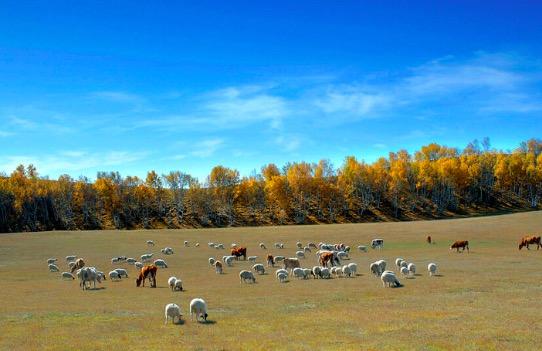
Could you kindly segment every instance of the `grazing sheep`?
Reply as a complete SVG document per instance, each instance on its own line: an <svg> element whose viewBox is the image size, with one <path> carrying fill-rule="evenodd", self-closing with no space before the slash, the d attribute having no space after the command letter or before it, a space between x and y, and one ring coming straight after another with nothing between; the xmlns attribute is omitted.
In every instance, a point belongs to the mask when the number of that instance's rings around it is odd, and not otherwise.
<svg viewBox="0 0 542 351"><path fill-rule="evenodd" d="M350 270L351 277L352 276L356 276L357 274L357 264L355 263L350 263L347 265Z"/></svg>
<svg viewBox="0 0 542 351"><path fill-rule="evenodd" d="M303 270L305 275L305 279L309 279L312 273L312 270L308 268L303 268Z"/></svg>
<svg viewBox="0 0 542 351"><path fill-rule="evenodd" d="M56 264L57 260L57 258L50 258L47 260L47 264Z"/></svg>
<svg viewBox="0 0 542 351"><path fill-rule="evenodd" d="M241 284L243 282L247 283L246 282L248 281L254 283L256 282L256 280L252 272L251 272L247 270L242 270L239 274Z"/></svg>
<svg viewBox="0 0 542 351"><path fill-rule="evenodd" d="M141 262L138 262L138 261L134 263L134 266L139 269L143 268L144 266L145 265Z"/></svg>
<svg viewBox="0 0 542 351"><path fill-rule="evenodd" d="M370 271L373 275L378 276L379 276L383 273L382 272L380 269L380 265L376 262L374 262L370 264Z"/></svg>
<svg viewBox="0 0 542 351"><path fill-rule="evenodd" d="M174 254L174 252L172 248L170 247L166 247L162 249L161 248L161 252L166 255L170 255Z"/></svg>
<svg viewBox="0 0 542 351"><path fill-rule="evenodd" d="M61 279L70 279L74 280L75 278L72 273L68 272L62 272L61 275Z"/></svg>
<svg viewBox="0 0 542 351"><path fill-rule="evenodd" d="M256 272L257 272L261 275L265 274L265 269L263 265L264 264L256 264L252 266L252 269Z"/></svg>
<svg viewBox="0 0 542 351"><path fill-rule="evenodd" d="M134 265L134 264L136 261L136 259L132 258L127 258L126 262L130 265Z"/></svg>
<svg viewBox="0 0 542 351"><path fill-rule="evenodd" d="M170 287L171 291L174 291L175 285L175 283L177 279L177 278L173 276L168 279L168 286Z"/></svg>
<svg viewBox="0 0 542 351"><path fill-rule="evenodd" d="M411 274L411 275L415 275L416 271L416 267L415 264L411 263L409 263L407 269L408 267L408 269Z"/></svg>
<svg viewBox="0 0 542 351"><path fill-rule="evenodd" d="M208 314L207 313L207 305L205 301L200 298L196 298L190 301L190 315L192 320L192 318L195 313L196 318L196 322L200 317L205 321L207 321Z"/></svg>
<svg viewBox="0 0 542 351"><path fill-rule="evenodd" d="M402 285L401 284L393 272L389 271L385 271L381 276L381 279L384 287L389 286L387 287L392 287L392 286L396 287L400 287Z"/></svg>
<svg viewBox="0 0 542 351"><path fill-rule="evenodd" d="M382 249L384 245L384 240L382 239L373 239L371 243L371 247L374 249L379 248L377 249Z"/></svg>
<svg viewBox="0 0 542 351"><path fill-rule="evenodd" d="M380 272L384 272L386 268L387 264L388 263L384 260L379 260L375 262L380 266Z"/></svg>
<svg viewBox="0 0 542 351"><path fill-rule="evenodd" d="M297 258L301 258L305 259L305 255L303 251L296 251L296 256Z"/></svg>
<svg viewBox="0 0 542 351"><path fill-rule="evenodd" d="M275 243L274 242L274 247L278 249L284 249L284 244L282 243L277 243L279 242Z"/></svg>
<svg viewBox="0 0 542 351"><path fill-rule="evenodd" d="M348 253L344 251L340 251L337 253L337 257L340 259L349 259L348 254Z"/></svg>
<svg viewBox="0 0 542 351"><path fill-rule="evenodd" d="M360 251L367 252L367 246L361 245L359 247L358 245L358 250Z"/></svg>
<svg viewBox="0 0 542 351"><path fill-rule="evenodd" d="M294 277L299 278L297 279L303 278L301 279L306 279L306 276L304 270L302 268L296 267L298 268L294 268L292 273Z"/></svg>
<svg viewBox="0 0 542 351"><path fill-rule="evenodd" d="M348 254L349 254L351 249L350 246L345 246L344 251Z"/></svg>
<svg viewBox="0 0 542 351"><path fill-rule="evenodd" d="M116 271L119 275L119 276L123 277L128 278L128 274L126 270L124 269L118 268L113 271Z"/></svg>
<svg viewBox="0 0 542 351"><path fill-rule="evenodd" d="M321 273L321 268L318 266L313 266L312 270L311 272L315 279L322 278Z"/></svg>
<svg viewBox="0 0 542 351"><path fill-rule="evenodd" d="M58 266L57 266L54 264L48 264L48 268L50 272L59 272L59 270Z"/></svg>
<svg viewBox="0 0 542 351"><path fill-rule="evenodd" d="M148 253L144 254L140 256L141 262L147 262L151 260L153 255L153 253Z"/></svg>
<svg viewBox="0 0 542 351"><path fill-rule="evenodd" d="M116 281L121 280L121 276L120 275L117 271L114 270L109 272L109 277L111 281Z"/></svg>
<svg viewBox="0 0 542 351"><path fill-rule="evenodd" d="M340 278L343 274L343 272L342 267L332 267L332 274L334 273L336 277Z"/></svg>
<svg viewBox="0 0 542 351"><path fill-rule="evenodd" d="M306 253L311 253L311 249L307 246L303 248L303 251Z"/></svg>
<svg viewBox="0 0 542 351"><path fill-rule="evenodd" d="M428 266L429 275L431 276L435 275L435 274L437 270L437 265L434 263L429 263Z"/></svg>
<svg viewBox="0 0 542 351"><path fill-rule="evenodd" d="M401 258L397 258L395 261L396 266L399 268L400 268L402 263L405 260Z"/></svg>
<svg viewBox="0 0 542 351"><path fill-rule="evenodd" d="M70 255L65 257L67 263L68 262L75 261L77 257L76 255Z"/></svg>
<svg viewBox="0 0 542 351"><path fill-rule="evenodd" d="M219 261L217 261L214 263L215 267L215 273L218 274L223 274L223 266L221 262Z"/></svg>
<svg viewBox="0 0 542 351"><path fill-rule="evenodd" d="M215 258L211 257L208 259L208 261L210 266L214 266L215 262L216 262Z"/></svg>
<svg viewBox="0 0 542 351"><path fill-rule="evenodd" d="M75 265L76 264L75 261L72 261L68 263L68 266L70 270L71 271Z"/></svg>
<svg viewBox="0 0 542 351"><path fill-rule="evenodd" d="M147 240L146 242L148 246L155 246L155 244L153 240Z"/></svg>
<svg viewBox="0 0 542 351"><path fill-rule="evenodd" d="M227 266L232 267L233 267L234 256L227 256L224 260L224 262Z"/></svg>
<svg viewBox="0 0 542 351"><path fill-rule="evenodd" d="M220 243L215 246L217 249L225 249L224 245Z"/></svg>
<svg viewBox="0 0 542 351"><path fill-rule="evenodd" d="M199 247L200 245L200 244L198 241L195 245L195 247Z"/></svg>
<svg viewBox="0 0 542 351"><path fill-rule="evenodd" d="M176 279L176 281L174 283L174 289L172 290L177 291L183 291L182 280L180 279Z"/></svg>
<svg viewBox="0 0 542 351"><path fill-rule="evenodd" d="M401 267L400 270L401 274L406 277L410 274L410 273L407 267Z"/></svg>
<svg viewBox="0 0 542 351"><path fill-rule="evenodd" d="M322 279L329 279L331 278L331 274L329 268L325 267L324 266L321 270L320 274Z"/></svg>
<svg viewBox="0 0 542 351"><path fill-rule="evenodd" d="M310 242L306 245L310 248L312 248L318 250L318 247L315 243L311 242Z"/></svg>
<svg viewBox="0 0 542 351"><path fill-rule="evenodd" d="M172 323L175 324L175 318L177 318L179 323L182 315L180 307L176 304L172 303L165 305L165 324L167 324L170 318L172 319Z"/></svg>
<svg viewBox="0 0 542 351"><path fill-rule="evenodd" d="M274 264L276 264L285 260L285 256L275 256L274 259Z"/></svg>
<svg viewBox="0 0 542 351"><path fill-rule="evenodd" d="M288 274L283 272L282 272L278 274L277 275L277 279L278 279L280 283L285 283L288 279Z"/></svg>
<svg viewBox="0 0 542 351"><path fill-rule="evenodd" d="M402 263L401 261L401 269L403 267L407 267L408 266L408 262L407 261L403 261Z"/></svg>
<svg viewBox="0 0 542 351"><path fill-rule="evenodd" d="M296 246L298 249L302 249L303 248L303 244L301 242L297 242L296 245Z"/></svg>
<svg viewBox="0 0 542 351"><path fill-rule="evenodd" d="M258 257L259 256L249 256L248 259L248 261L255 263Z"/></svg>
<svg viewBox="0 0 542 351"><path fill-rule="evenodd" d="M260 243L259 246L261 249L266 250L267 249L264 243Z"/></svg>
<svg viewBox="0 0 542 351"><path fill-rule="evenodd" d="M215 247L215 243L211 242L208 242L208 247L210 248L214 248Z"/></svg>
<svg viewBox="0 0 542 351"><path fill-rule="evenodd" d="M239 245L236 243L232 243L230 247L233 248L235 248Z"/></svg>
<svg viewBox="0 0 542 351"><path fill-rule="evenodd" d="M186 239L184 242L184 246L187 247L189 246L189 243Z"/></svg>
<svg viewBox="0 0 542 351"><path fill-rule="evenodd" d="M348 277L352 277L352 272L349 266L348 265L344 265L342 268L342 272L343 276Z"/></svg>
<svg viewBox="0 0 542 351"><path fill-rule="evenodd" d="M163 268L168 268L168 266L164 260L160 259L157 259L153 262L155 266Z"/></svg>

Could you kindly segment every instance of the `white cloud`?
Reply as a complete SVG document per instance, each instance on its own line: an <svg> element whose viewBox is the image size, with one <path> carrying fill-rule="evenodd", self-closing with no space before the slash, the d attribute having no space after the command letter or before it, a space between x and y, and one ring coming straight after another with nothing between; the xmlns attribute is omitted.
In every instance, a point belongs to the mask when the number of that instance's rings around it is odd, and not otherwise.
<svg viewBox="0 0 542 351"><path fill-rule="evenodd" d="M99 99L110 101L110 102L123 103L139 104L145 102L146 99L139 95L122 91L97 91L89 94L89 97Z"/></svg>
<svg viewBox="0 0 542 351"><path fill-rule="evenodd" d="M275 142L277 145L283 149L283 151L292 152L298 150L302 143L302 139L300 136L296 135L283 135L276 137Z"/></svg>
<svg viewBox="0 0 542 351"><path fill-rule="evenodd" d="M195 146L190 154L193 156L204 158L212 156L224 143L224 140L217 138L215 139L209 139L203 140L195 144Z"/></svg>
<svg viewBox="0 0 542 351"><path fill-rule="evenodd" d="M314 104L325 113L348 113L358 117L368 116L376 110L387 107L390 98L383 93L385 92L372 93L365 91L362 87L348 86L346 87L335 87L331 88L321 97L317 98Z"/></svg>

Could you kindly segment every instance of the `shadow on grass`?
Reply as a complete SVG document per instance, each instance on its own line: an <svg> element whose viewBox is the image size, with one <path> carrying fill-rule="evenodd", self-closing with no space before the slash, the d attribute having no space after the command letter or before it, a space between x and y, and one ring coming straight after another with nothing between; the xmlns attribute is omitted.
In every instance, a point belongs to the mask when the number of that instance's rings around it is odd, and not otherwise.
<svg viewBox="0 0 542 351"><path fill-rule="evenodd" d="M442 277L445 275L439 274L434 274L433 277Z"/></svg>
<svg viewBox="0 0 542 351"><path fill-rule="evenodd" d="M99 291L104 290L107 288L105 287L98 287L94 288L90 288L84 290L86 291Z"/></svg>
<svg viewBox="0 0 542 351"><path fill-rule="evenodd" d="M198 324L205 325L213 325L217 323L217 322L213 320L207 319L206 321L202 321L198 322Z"/></svg>

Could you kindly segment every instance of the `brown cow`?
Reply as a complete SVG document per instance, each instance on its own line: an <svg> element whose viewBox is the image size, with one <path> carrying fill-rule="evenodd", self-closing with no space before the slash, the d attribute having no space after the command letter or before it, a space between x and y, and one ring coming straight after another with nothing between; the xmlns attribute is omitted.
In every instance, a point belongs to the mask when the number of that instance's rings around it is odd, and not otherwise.
<svg viewBox="0 0 542 351"><path fill-rule="evenodd" d="M537 250L539 250L540 247L542 247L541 241L541 237L539 236L524 236L520 241L519 246L519 250L523 249L522 248L522 247L526 247L529 251L529 245L534 244L538 245L537 246Z"/></svg>
<svg viewBox="0 0 542 351"><path fill-rule="evenodd" d="M267 256L267 264L268 268L269 266L274 267L274 259L273 255L269 254Z"/></svg>
<svg viewBox="0 0 542 351"><path fill-rule="evenodd" d="M156 278L157 266L153 265L147 265L142 268L138 277L136 280L136 286L139 287L143 282L142 286L144 287L144 283L146 278L149 278L150 283L152 287L156 287Z"/></svg>
<svg viewBox="0 0 542 351"><path fill-rule="evenodd" d="M329 262L332 266L333 264L333 253L331 252L325 252L320 255L320 265L323 267L327 267L327 263Z"/></svg>
<svg viewBox="0 0 542 351"><path fill-rule="evenodd" d="M432 243L432 239L430 235L428 235L426 239L427 243L430 244Z"/></svg>
<svg viewBox="0 0 542 351"><path fill-rule="evenodd" d="M71 269L71 273L73 273L77 270L83 268L85 265L84 259L80 258L76 260L75 263Z"/></svg>
<svg viewBox="0 0 542 351"><path fill-rule="evenodd" d="M467 241L456 241L451 245L450 249L457 249L457 252L459 252L459 248L462 248L463 252L465 249L466 248L469 253L469 242Z"/></svg>
<svg viewBox="0 0 542 351"><path fill-rule="evenodd" d="M231 255L237 257L235 258L239 259L239 257L243 256L244 260L246 260L247 253L246 252L246 247L241 247L237 248L233 248L231 251Z"/></svg>

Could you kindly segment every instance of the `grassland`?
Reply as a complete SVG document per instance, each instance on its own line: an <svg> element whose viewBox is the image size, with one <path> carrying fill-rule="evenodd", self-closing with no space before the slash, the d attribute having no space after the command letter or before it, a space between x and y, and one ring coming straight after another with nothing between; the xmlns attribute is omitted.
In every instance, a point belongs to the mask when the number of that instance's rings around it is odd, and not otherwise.
<svg viewBox="0 0 542 351"><path fill-rule="evenodd" d="M0 235L0 283L3 299L0 309L0 349L5 350L175 350L449 350L539 350L542 327L540 312L542 250L517 250L517 239L523 235L542 232L542 211L499 216L419 222L186 230L44 232ZM207 248L206 242L240 243L247 246L249 255L258 255L263 259L266 253L293 255L295 241L344 242L354 247L377 236L385 239L385 250L361 253L354 250L350 262L358 263L360 276L350 279L292 281L280 285L272 274L257 277L257 285L240 284L237 272L250 266L248 262L239 262L219 277L207 265L207 257L224 255L224 251ZM97 290L81 291L76 281L61 281L58 273L47 272L46 258L76 254L104 271L110 271L110 257L121 255L136 257L149 250L144 242L152 238L157 244L153 251L158 254L161 247L172 246L177 252L166 259L171 268L158 271L158 288L136 288L133 278L135 270L129 265L130 279L115 283L107 280ZM368 263L384 257L390 266L397 256L417 264L420 275L412 279L400 279L405 287L384 289L380 281L368 273ZM210 324L192 323L188 317L188 302L194 297L203 297L208 302ZM163 308L169 302L180 304L186 321L178 325L164 325ZM471 244L471 252L458 254L448 249L450 241L467 238ZM173 293L166 286L170 275L183 278L186 291ZM260 242L268 243L268 249L274 241L285 241L287 249L263 251L256 246ZM429 278L425 268L430 260L438 263L441 276ZM200 247L183 248L183 240L202 243ZM303 266L313 266L316 262L314 255L309 255ZM429 233L437 243L429 246L424 240Z"/></svg>

